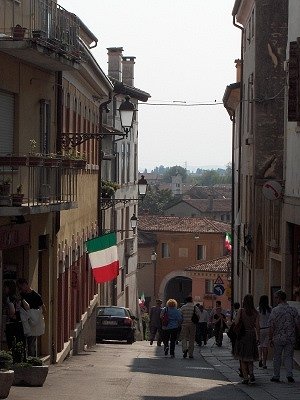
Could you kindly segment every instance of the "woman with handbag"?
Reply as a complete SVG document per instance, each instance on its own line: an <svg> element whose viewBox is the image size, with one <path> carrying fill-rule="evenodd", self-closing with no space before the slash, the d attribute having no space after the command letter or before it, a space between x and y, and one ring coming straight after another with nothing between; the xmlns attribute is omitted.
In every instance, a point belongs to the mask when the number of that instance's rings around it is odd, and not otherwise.
<svg viewBox="0 0 300 400"><path fill-rule="evenodd" d="M174 299L169 299L166 304L161 313L162 327L163 336L164 350L165 356L167 356L170 349L170 354L171 358L175 358L175 345L177 337L177 333L182 321L182 317L180 312L177 308L177 301Z"/></svg>
<svg viewBox="0 0 300 400"><path fill-rule="evenodd" d="M260 337L259 320L259 315L254 306L253 296L251 294L247 294L244 298L242 307L238 312L235 322L235 327L234 329L237 337L236 341L234 354L240 361L243 377L242 383L245 384L251 383L255 381L253 370L253 363L258 360L258 346Z"/></svg>

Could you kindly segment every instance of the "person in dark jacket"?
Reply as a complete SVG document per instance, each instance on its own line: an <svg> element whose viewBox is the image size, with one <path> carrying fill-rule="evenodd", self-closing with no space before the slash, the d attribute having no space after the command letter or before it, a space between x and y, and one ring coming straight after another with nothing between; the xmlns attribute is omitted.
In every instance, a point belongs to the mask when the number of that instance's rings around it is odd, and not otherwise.
<svg viewBox="0 0 300 400"><path fill-rule="evenodd" d="M150 328L150 345L153 345L156 335L158 336L157 339L157 345L161 347L162 339L162 325L160 315L161 315L162 307L162 300L158 299L156 301L156 305L152 307L151 306L149 318L150 318L150 324L149 322Z"/></svg>

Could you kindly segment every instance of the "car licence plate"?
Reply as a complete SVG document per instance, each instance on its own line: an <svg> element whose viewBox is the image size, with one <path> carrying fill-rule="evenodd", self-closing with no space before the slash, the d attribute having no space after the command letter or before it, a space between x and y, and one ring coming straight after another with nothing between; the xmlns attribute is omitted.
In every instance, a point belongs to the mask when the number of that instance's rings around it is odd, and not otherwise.
<svg viewBox="0 0 300 400"><path fill-rule="evenodd" d="M110 326L114 325L117 325L117 321L104 320L103 322L102 320L102 324L105 325L112 325Z"/></svg>

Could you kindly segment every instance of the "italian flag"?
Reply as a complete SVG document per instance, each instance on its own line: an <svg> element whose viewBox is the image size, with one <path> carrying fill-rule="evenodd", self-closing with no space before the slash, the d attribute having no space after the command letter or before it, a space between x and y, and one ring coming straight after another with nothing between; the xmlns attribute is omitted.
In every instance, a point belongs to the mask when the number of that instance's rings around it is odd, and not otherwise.
<svg viewBox="0 0 300 400"><path fill-rule="evenodd" d="M97 283L101 283L110 281L117 277L119 273L119 264L116 241L116 233L110 233L87 241L86 245L93 274L94 278Z"/></svg>
<svg viewBox="0 0 300 400"><path fill-rule="evenodd" d="M231 245L232 241L231 234L227 232L226 231L225 240L225 247L227 251L231 252L232 248L232 243Z"/></svg>

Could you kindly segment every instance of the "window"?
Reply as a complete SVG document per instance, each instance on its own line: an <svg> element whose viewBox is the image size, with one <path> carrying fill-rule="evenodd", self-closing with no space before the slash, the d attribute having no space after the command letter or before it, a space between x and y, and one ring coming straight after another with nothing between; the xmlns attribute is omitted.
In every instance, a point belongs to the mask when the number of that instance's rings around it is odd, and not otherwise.
<svg viewBox="0 0 300 400"><path fill-rule="evenodd" d="M168 258L170 257L170 253L168 244L166 243L162 243L162 258Z"/></svg>
<svg viewBox="0 0 300 400"><path fill-rule="evenodd" d="M41 100L40 103L40 149L41 153L45 154L49 154L50 152L50 116L51 118L50 111L50 102L45 100Z"/></svg>
<svg viewBox="0 0 300 400"><path fill-rule="evenodd" d="M126 144L122 143L121 150L121 183L125 183L125 145Z"/></svg>
<svg viewBox="0 0 300 400"><path fill-rule="evenodd" d="M121 272L121 291L123 292L125 288L125 272L126 272L124 267L122 267Z"/></svg>
<svg viewBox="0 0 300 400"><path fill-rule="evenodd" d="M130 143L127 143L127 182L130 182Z"/></svg>
<svg viewBox="0 0 300 400"><path fill-rule="evenodd" d="M206 279L205 282L205 294L213 293L214 287L214 282L215 281Z"/></svg>
<svg viewBox="0 0 300 400"><path fill-rule="evenodd" d="M206 256L206 251L205 251L206 249L204 245L197 245L197 260L205 260Z"/></svg>
<svg viewBox="0 0 300 400"><path fill-rule="evenodd" d="M4 92L0 92L0 152L4 154L9 154L13 153L13 145L14 123L15 101L13 94L6 93Z"/></svg>
<svg viewBox="0 0 300 400"><path fill-rule="evenodd" d="M138 159L137 148L137 144L134 144L134 175L133 180L136 180L137 178L137 169L138 171L137 165Z"/></svg>

